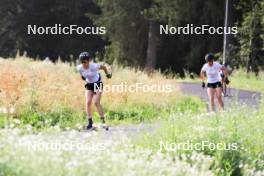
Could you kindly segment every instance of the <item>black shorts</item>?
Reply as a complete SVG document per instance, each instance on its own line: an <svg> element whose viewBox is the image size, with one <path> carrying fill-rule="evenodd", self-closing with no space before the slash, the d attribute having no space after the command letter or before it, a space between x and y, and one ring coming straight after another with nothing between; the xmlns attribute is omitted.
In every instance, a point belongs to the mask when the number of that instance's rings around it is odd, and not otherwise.
<svg viewBox="0 0 264 176"><path fill-rule="evenodd" d="M98 91L103 91L103 82L99 81L101 82L89 83L88 82L85 86L86 89L89 90L93 91L95 93Z"/></svg>
<svg viewBox="0 0 264 176"><path fill-rule="evenodd" d="M216 89L217 88L221 88L222 86L221 82L218 82L214 83L209 83L207 84L207 88L211 88Z"/></svg>

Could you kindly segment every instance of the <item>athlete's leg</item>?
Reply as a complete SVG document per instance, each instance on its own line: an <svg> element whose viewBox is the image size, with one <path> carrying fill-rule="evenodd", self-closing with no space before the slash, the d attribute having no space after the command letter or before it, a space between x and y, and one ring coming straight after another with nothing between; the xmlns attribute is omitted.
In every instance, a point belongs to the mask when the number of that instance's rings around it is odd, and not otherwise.
<svg viewBox="0 0 264 176"><path fill-rule="evenodd" d="M222 88L222 92L224 95L224 81L222 77L221 82Z"/></svg>
<svg viewBox="0 0 264 176"><path fill-rule="evenodd" d="M213 112L215 108L214 105L215 107L214 103L215 89L211 88L207 88L207 91L210 103L210 111Z"/></svg>
<svg viewBox="0 0 264 176"><path fill-rule="evenodd" d="M227 93L226 89L227 91L226 86L226 82L225 81L226 80L222 81L222 90L224 94L225 97Z"/></svg>
<svg viewBox="0 0 264 176"><path fill-rule="evenodd" d="M103 110L102 106L100 102L102 94L102 92L97 92L95 96L95 102L94 102L98 112L99 113L102 125L101 127L106 128L104 129L108 130L108 127L105 123L105 119Z"/></svg>
<svg viewBox="0 0 264 176"><path fill-rule="evenodd" d="M221 92L222 94L222 89L223 88L220 87L216 88L216 94L218 102L219 108L219 109L223 109L224 107L224 103L223 102Z"/></svg>
<svg viewBox="0 0 264 176"><path fill-rule="evenodd" d="M102 106L100 101L101 101L102 92L100 92L98 91L94 96L94 103L101 118L105 117L104 116L104 114Z"/></svg>
<svg viewBox="0 0 264 176"><path fill-rule="evenodd" d="M86 108L87 118L90 119L92 118L92 101L94 94L94 92L90 90L86 90L85 94L86 96Z"/></svg>

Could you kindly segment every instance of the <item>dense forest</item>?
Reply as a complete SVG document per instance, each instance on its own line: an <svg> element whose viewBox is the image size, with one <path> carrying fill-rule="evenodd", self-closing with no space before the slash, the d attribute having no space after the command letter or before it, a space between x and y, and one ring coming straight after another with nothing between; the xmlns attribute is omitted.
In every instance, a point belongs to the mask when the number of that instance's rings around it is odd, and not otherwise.
<svg viewBox="0 0 264 176"><path fill-rule="evenodd" d="M59 0L47 0L43 1L29 0L0 0L0 57L14 57L19 50L21 54L25 52L30 57L42 59L48 57L55 61L59 57L66 61L71 61L77 58L80 51L88 51L99 60L103 60L111 63L115 61L121 64L134 67L154 69L159 69L164 72L169 71L183 75L184 71L194 72L198 72L204 60L204 55L209 52L216 53L221 61L223 53L223 35L213 35L209 34L199 35L186 35L182 34L176 35L160 35L160 25L179 26L184 26L191 24L196 26L207 25L218 27L219 26L224 26L226 1L218 0L136 0L131 1L127 0L71 0L67 1ZM227 60L234 67L245 67L249 71L253 71L257 72L264 67L264 0L229 0L228 17L228 26L238 26L238 35L227 35ZM106 34L91 35L91 34L54 35L49 33L45 35L28 35L28 25L47 26L53 26L58 23L63 26L76 25L84 27L90 26L105 27Z"/></svg>

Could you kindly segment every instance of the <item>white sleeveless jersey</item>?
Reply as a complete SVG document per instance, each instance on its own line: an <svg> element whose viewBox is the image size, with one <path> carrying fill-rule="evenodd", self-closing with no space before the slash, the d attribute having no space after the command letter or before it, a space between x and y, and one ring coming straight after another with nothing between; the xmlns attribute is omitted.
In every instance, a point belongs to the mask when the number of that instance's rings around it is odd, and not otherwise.
<svg viewBox="0 0 264 176"><path fill-rule="evenodd" d="M222 65L217 62L213 62L213 65L211 67L207 64L209 63L204 64L203 68L202 66L202 71L206 72L207 80L208 83L215 83L220 81L219 73L220 73L222 66Z"/></svg>
<svg viewBox="0 0 264 176"><path fill-rule="evenodd" d="M99 73L100 65L100 64L93 63L89 63L89 68L87 69L83 68L83 65L81 64L77 66L77 69L79 72L89 83L93 83L98 81L100 77Z"/></svg>

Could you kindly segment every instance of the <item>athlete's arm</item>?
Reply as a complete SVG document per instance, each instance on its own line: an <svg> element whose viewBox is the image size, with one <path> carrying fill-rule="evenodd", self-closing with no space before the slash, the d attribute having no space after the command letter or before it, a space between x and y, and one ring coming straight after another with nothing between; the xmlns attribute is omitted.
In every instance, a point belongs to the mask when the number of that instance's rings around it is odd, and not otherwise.
<svg viewBox="0 0 264 176"><path fill-rule="evenodd" d="M202 81L202 88L205 88L205 71L203 71L203 68L200 73L200 77Z"/></svg>
<svg viewBox="0 0 264 176"><path fill-rule="evenodd" d="M200 75L200 77L203 83L205 80L205 71L201 70Z"/></svg>
<svg viewBox="0 0 264 176"><path fill-rule="evenodd" d="M81 75L82 80L84 80L85 82L85 77Z"/></svg>
<svg viewBox="0 0 264 176"><path fill-rule="evenodd" d="M80 74L82 80L85 81L86 81L85 77L82 75L81 70L79 66L76 67L77 70Z"/></svg>
<svg viewBox="0 0 264 176"><path fill-rule="evenodd" d="M100 68L99 69L103 70L105 73L107 77L107 78L111 78L113 76L111 75L113 74L109 73L108 68L104 65L100 65Z"/></svg>
<svg viewBox="0 0 264 176"><path fill-rule="evenodd" d="M106 73L104 74L108 74L108 70L106 66L104 65L100 65L100 68L98 68L102 70Z"/></svg>
<svg viewBox="0 0 264 176"><path fill-rule="evenodd" d="M89 82L88 79L87 79L80 73L82 80L86 82L87 84Z"/></svg>
<svg viewBox="0 0 264 176"><path fill-rule="evenodd" d="M224 79L225 81L228 76L228 72L226 68L227 67L222 66L220 69L224 74Z"/></svg>

